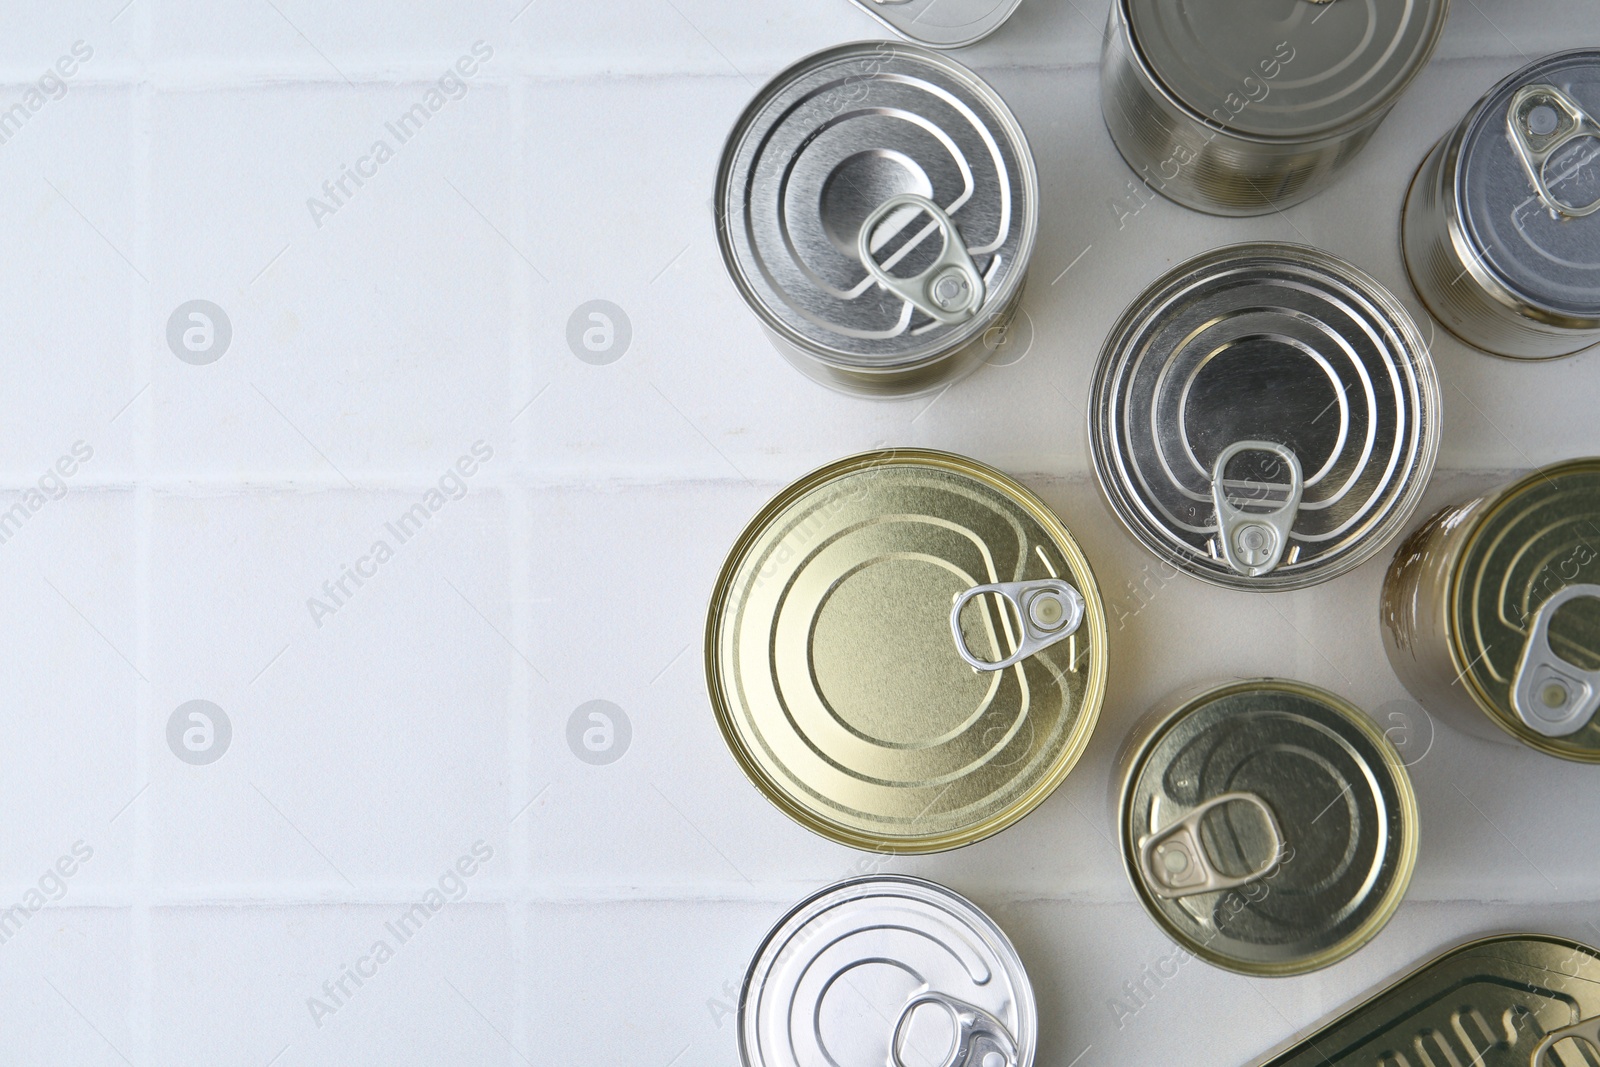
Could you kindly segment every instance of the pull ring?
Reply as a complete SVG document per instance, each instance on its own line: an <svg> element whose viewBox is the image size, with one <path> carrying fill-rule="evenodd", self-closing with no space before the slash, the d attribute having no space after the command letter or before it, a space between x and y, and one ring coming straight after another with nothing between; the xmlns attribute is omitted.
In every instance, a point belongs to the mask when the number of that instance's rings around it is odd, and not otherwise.
<svg viewBox="0 0 1600 1067"><path fill-rule="evenodd" d="M1544 171L1548 160L1567 143L1582 137L1600 138L1600 125L1583 110L1575 100L1556 86L1542 83L1523 86L1511 99L1507 115L1507 126L1510 139L1539 198L1550 211L1568 218L1581 218L1600 210L1600 197L1585 206L1575 206L1558 199L1548 185Z"/></svg>
<svg viewBox="0 0 1600 1067"><path fill-rule="evenodd" d="M1085 600L1078 590L1063 580L1052 578L1030 581L978 585L955 597L950 616L951 629L958 653L975 670L989 672L1005 669L1076 632L1083 620L1086 608ZM989 593L997 595L1009 603L1021 621L1022 633L1017 649L1009 656L999 661L989 661L979 658L968 645L960 623L961 611L973 597Z"/></svg>
<svg viewBox="0 0 1600 1067"><path fill-rule="evenodd" d="M1571 1040L1589 1045L1591 1053L1600 1054L1600 1017L1594 1017L1548 1033L1533 1050L1529 1062L1531 1067L1555 1067L1555 1062L1550 1057L1555 1045L1564 1040Z"/></svg>
<svg viewBox="0 0 1600 1067"><path fill-rule="evenodd" d="M886 199L864 220L858 233L857 252L862 264L879 285L941 323L956 324L968 321L976 315L985 300L985 284L949 215L931 200L917 194L905 193ZM935 263L914 278L898 278L888 273L874 258L870 240L878 227L890 214L904 207L913 207L933 218L941 232L943 244Z"/></svg>
<svg viewBox="0 0 1600 1067"><path fill-rule="evenodd" d="M1224 560L1236 571L1251 578L1273 571L1284 555L1303 492L1303 475L1297 456L1283 445L1264 441L1241 441L1224 448L1213 467L1212 494ZM1286 464L1290 477L1284 499L1267 511L1246 511L1234 505L1225 478L1228 463L1237 455L1248 451L1271 452ZM1272 502L1250 501L1256 505Z"/></svg>
<svg viewBox="0 0 1600 1067"><path fill-rule="evenodd" d="M1579 584L1566 587L1547 599L1537 610L1512 679L1511 700L1513 709L1524 724L1546 737L1565 737L1584 727L1600 705L1600 671L1585 670L1556 655L1549 644L1549 626L1554 615L1561 606L1575 599L1588 598L1600 599L1600 584Z"/></svg>
<svg viewBox="0 0 1600 1067"><path fill-rule="evenodd" d="M1146 883L1159 899L1173 899L1242 887L1265 878L1276 868L1283 850L1283 839L1274 813L1262 798L1250 792L1229 792L1218 795L1203 803L1180 820L1158 831L1142 836L1138 842L1140 866ZM1271 857L1260 867L1242 876L1227 876L1219 872L1208 857L1200 836L1201 823L1209 812L1226 804L1237 802L1247 803L1257 808L1263 815L1272 840Z"/></svg>
<svg viewBox="0 0 1600 1067"><path fill-rule="evenodd" d="M937 992L927 991L909 1000L903 1009L895 1026L891 1043L891 1067L907 1067L903 1058L906 1025L916 1010L925 1005L935 1005L949 1014L955 1033L950 1054L939 1067L1017 1067L1019 1057L1015 1040L1001 1021L983 1009Z"/></svg>

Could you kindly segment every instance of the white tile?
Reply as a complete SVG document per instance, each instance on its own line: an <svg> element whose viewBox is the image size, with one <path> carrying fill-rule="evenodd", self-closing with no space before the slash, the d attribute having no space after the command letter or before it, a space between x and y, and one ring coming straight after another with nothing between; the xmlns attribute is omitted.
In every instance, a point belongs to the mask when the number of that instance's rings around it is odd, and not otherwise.
<svg viewBox="0 0 1600 1067"><path fill-rule="evenodd" d="M130 951L130 914L126 909L50 906L36 913L0 946L0 1023L6 1031L6 1056L10 1062L30 1065L68 1062L93 1067L127 1064L136 1054L131 1013L138 981Z"/></svg>

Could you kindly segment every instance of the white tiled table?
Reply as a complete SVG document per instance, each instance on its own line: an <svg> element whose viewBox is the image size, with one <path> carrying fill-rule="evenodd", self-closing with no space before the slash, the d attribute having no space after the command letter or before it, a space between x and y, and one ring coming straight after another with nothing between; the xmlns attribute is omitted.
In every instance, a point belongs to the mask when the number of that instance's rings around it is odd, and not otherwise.
<svg viewBox="0 0 1600 1067"><path fill-rule="evenodd" d="M1155 202L1119 229L1113 204L1130 177L1099 122L1096 69L1106 0L1029 0L994 38L959 55L997 86L1029 131L1042 175L1042 234L1026 304L1035 340L1020 363L988 368L931 403L846 400L805 381L776 356L722 274L708 201L723 136L757 85L803 53L880 31L846 0L318 3L307 0L82 0L8 10L0 53L0 111L82 40L93 56L0 147L0 315L9 347L0 412L5 507L82 441L94 454L0 545L1 908L52 895L0 941L0 1061L23 1064L734 1064L731 1009L750 950L788 903L853 870L859 858L788 823L745 782L722 746L704 696L700 648L706 595L726 547L753 510L788 480L836 456L891 442L963 451L1017 475L1059 510L1089 551L1114 614L1111 691L1089 755L1054 797L1010 832L955 853L881 865L945 881L989 910L1017 941L1040 995L1042 1065L1241 1064L1431 951L1482 932L1528 928L1600 941L1594 772L1440 729L1413 768L1425 826L1410 897L1381 937L1348 961L1301 979L1248 980L1191 961L1131 1016L1111 1003L1171 948L1133 900L1108 837L1108 765L1127 728L1159 695L1200 676L1277 673L1332 687L1376 711L1405 697L1382 655L1375 605L1385 556L1331 585L1266 599L1176 580L1135 593L1148 559L1113 522L1089 474L1083 410L1092 362L1111 319L1158 271L1209 246L1244 239L1307 240L1354 260L1414 304L1396 249L1398 205L1417 160L1488 84L1529 58L1595 36L1591 0L1458 0L1438 56L1335 189L1281 215L1227 223ZM1442 335L1435 348L1445 398L1444 445L1428 508L1533 465L1600 450L1600 355L1521 366L1474 354ZM491 50L425 124L330 212L307 206L480 40ZM591 298L624 308L633 340L619 361L591 366L567 348L567 317ZM219 361L195 367L168 350L167 318L192 298L222 306L233 338ZM194 698L220 705L233 727L223 759L190 766L168 749L167 719ZM623 708L633 733L622 758L591 766L568 749L567 718L595 698ZM403 545L385 531L481 441L492 453ZM442 877L454 899L397 939L388 929ZM381 538L395 551L337 597L324 593ZM370 977L325 994L365 956Z"/></svg>

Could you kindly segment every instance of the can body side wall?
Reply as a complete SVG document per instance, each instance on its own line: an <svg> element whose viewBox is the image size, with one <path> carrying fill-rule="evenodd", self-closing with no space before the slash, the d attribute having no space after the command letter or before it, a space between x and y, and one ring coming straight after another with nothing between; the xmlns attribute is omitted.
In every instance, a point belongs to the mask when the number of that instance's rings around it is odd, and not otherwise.
<svg viewBox="0 0 1600 1067"><path fill-rule="evenodd" d="M1203 121L1171 100L1159 87L1137 53L1119 2L1113 2L1101 66L1101 99L1104 121L1114 143L1126 162L1156 192L1184 206L1216 215L1243 216L1266 214L1306 200L1328 186L1370 138L1389 110L1385 108L1354 129L1303 141L1272 142L1240 136Z"/></svg>
<svg viewBox="0 0 1600 1067"><path fill-rule="evenodd" d="M1574 354L1600 341L1600 331L1584 332L1545 322L1518 308L1516 299L1493 280L1476 260L1462 226L1453 187L1460 149L1472 115L1439 142L1425 158L1412 182L1403 207L1401 229L1403 258L1414 289L1436 321L1465 344L1494 355L1528 360L1549 359Z"/></svg>

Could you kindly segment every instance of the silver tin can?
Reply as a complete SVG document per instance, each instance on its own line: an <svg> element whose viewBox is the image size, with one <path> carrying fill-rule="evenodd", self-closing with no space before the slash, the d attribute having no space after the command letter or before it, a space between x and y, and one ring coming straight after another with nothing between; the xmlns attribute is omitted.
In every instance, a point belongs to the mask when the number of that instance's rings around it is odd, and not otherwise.
<svg viewBox="0 0 1600 1067"><path fill-rule="evenodd" d="M1600 48L1546 56L1499 82L1425 158L1407 195L1402 224L1404 256L1414 287L1437 320L1463 342L1493 354L1531 360L1572 354L1600 341Z"/></svg>
<svg viewBox="0 0 1600 1067"><path fill-rule="evenodd" d="M971 902L938 884L901 875L852 879L830 886L800 903L773 928L753 958L744 983L738 1014L741 1062L747 1067L818 1067L825 1064L871 1064L889 1067L936 1063L950 1067L1029 1067L1035 1059L1037 1020L1033 990L1016 951L1000 928Z"/></svg>
<svg viewBox="0 0 1600 1067"><path fill-rule="evenodd" d="M943 55L910 45L872 42L842 46L808 57L776 77L749 105L728 138L718 175L715 201L720 249L730 276L781 352L799 369L822 383L862 396L904 396L936 390L977 367L989 352L985 334L1006 324L1020 299L1038 228L1038 182L1035 164L1021 127L1000 97L971 71Z"/></svg>
<svg viewBox="0 0 1600 1067"><path fill-rule="evenodd" d="M1302 201L1324 188L1361 149L1432 52L1447 16L1448 0L1414 0L1404 3L1298 0L1113 0L1101 67L1103 113L1109 132L1126 161L1152 189L1185 206L1219 215L1260 215Z"/></svg>
<svg viewBox="0 0 1600 1067"><path fill-rule="evenodd" d="M1196 578L1232 588L1272 590L1306 587L1344 573L1376 553L1401 528L1419 500L1435 459L1439 435L1439 389L1426 345L1404 307L1375 280L1329 253L1299 245L1249 244L1218 248L1182 264L1154 283L1129 307L1106 340L1092 385L1089 419L1095 474L1119 518L1147 548Z"/></svg>
<svg viewBox="0 0 1600 1067"><path fill-rule="evenodd" d="M929 47L944 49L965 47L987 37L1011 16L1021 0L853 0L891 31L909 41Z"/></svg>

